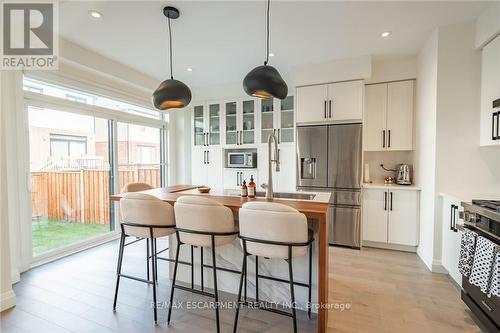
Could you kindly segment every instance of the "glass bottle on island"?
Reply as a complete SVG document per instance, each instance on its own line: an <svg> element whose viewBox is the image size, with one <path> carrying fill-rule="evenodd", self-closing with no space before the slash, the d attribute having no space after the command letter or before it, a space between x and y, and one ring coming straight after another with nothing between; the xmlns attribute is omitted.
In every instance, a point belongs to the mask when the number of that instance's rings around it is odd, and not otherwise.
<svg viewBox="0 0 500 333"><path fill-rule="evenodd" d="M246 197L248 196L248 192L246 182L244 179L242 184L241 191L241 195L242 197Z"/></svg>
<svg viewBox="0 0 500 333"><path fill-rule="evenodd" d="M251 198L255 198L256 196L256 185L253 178L253 175L251 175L249 184L248 185L248 197Z"/></svg>

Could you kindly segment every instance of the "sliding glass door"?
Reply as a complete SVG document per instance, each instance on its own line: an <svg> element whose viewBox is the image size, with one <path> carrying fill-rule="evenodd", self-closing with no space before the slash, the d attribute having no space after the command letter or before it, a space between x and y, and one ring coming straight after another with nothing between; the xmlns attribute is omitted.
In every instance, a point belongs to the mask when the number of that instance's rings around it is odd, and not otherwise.
<svg viewBox="0 0 500 333"><path fill-rule="evenodd" d="M105 119L92 116L41 108L28 107L32 211L32 235L33 257L81 242L108 233L114 229L112 212L109 199L111 184L110 144L109 140L112 122Z"/></svg>

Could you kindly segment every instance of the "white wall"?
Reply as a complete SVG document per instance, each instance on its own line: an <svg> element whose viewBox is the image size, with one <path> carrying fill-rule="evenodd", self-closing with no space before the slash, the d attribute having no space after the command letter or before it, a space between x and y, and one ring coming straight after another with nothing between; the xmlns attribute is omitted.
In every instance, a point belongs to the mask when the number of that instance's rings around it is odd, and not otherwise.
<svg viewBox="0 0 500 333"><path fill-rule="evenodd" d="M500 148L479 147L479 138L481 67L481 51L474 48L475 28L474 21L457 25L442 27L439 31L437 125L437 176L436 183L438 191L452 194L470 191L477 193L500 193Z"/></svg>
<svg viewBox="0 0 500 333"><path fill-rule="evenodd" d="M366 81L366 83L375 83L382 82L403 80L408 79L413 79L417 77L418 60L416 56L406 56L404 57L396 57L388 59L374 60L372 64L372 69L371 76Z"/></svg>
<svg viewBox="0 0 500 333"><path fill-rule="evenodd" d="M496 35L500 34L500 1L495 1L479 16L476 22L475 43L475 48L480 48L493 39Z"/></svg>
<svg viewBox="0 0 500 333"><path fill-rule="evenodd" d="M12 289L12 281L10 237L10 219L9 214L10 210L8 194L8 186L7 182L8 178L7 170L6 135L7 124L6 119L7 113L12 91L8 86L9 82L12 78L10 71L0 71L0 88L1 93L0 118L0 312L15 305L16 301L16 296Z"/></svg>
<svg viewBox="0 0 500 333"><path fill-rule="evenodd" d="M435 197L436 191L435 184L436 172L435 168L436 152L436 119L437 87L438 61L438 32L434 31L427 41L418 56L418 65L416 95L415 136L415 163L414 168L417 182L421 188L420 209L420 240L417 252L427 266L432 269L434 254L435 220Z"/></svg>

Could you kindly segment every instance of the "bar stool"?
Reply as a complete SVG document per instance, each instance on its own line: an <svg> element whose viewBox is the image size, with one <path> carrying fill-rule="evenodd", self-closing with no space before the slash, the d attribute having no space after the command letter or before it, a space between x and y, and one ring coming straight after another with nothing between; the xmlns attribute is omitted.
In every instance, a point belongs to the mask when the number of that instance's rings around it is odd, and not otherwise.
<svg viewBox="0 0 500 333"><path fill-rule="evenodd" d="M232 210L211 199L197 196L184 196L177 199L174 206L176 221L177 248L173 276L169 306L167 324L170 325L173 298L175 288L190 291L207 296L214 297L215 301L216 323L218 333L220 331L218 300L216 255L215 248L232 242L236 237L238 232L235 226ZM204 246L211 248L212 256L212 266L214 285L214 293L211 294L204 291L186 287L176 284L176 278L180 246L184 244L199 247L203 250ZM203 268L202 270L202 280L203 278Z"/></svg>
<svg viewBox="0 0 500 333"><path fill-rule="evenodd" d="M125 184L121 190L122 194L130 192L136 192L148 190L153 189L153 187L146 183L136 182L134 183L129 183ZM150 255L149 250L150 250L149 243L149 238L146 238L146 266L147 278L149 281L149 273L150 275L149 266L149 259L150 259L152 255ZM144 239L136 236L136 240L130 242L125 244L124 246L127 246L142 240ZM157 275L156 278L157 280Z"/></svg>
<svg viewBox="0 0 500 333"><path fill-rule="evenodd" d="M312 257L312 245L314 240L308 231L307 219L304 215L293 208L282 204L266 202L246 202L239 211L239 235L243 251L243 261L238 293L238 304L236 310L233 332L237 332L237 326L243 282L247 268L247 256L252 255L256 256L256 300L258 304L258 279L261 278L290 283L291 313L277 309L264 307L259 304L259 308L265 310L292 317L294 332L297 332L294 285L299 285L308 288L309 304L311 303ZM281 279L259 275L257 266L259 256L268 258L283 259L288 262L289 274L289 280ZM309 284L295 282L293 278L292 259L306 255L309 249ZM309 305L308 314L310 318L310 309Z"/></svg>
<svg viewBox="0 0 500 333"><path fill-rule="evenodd" d="M114 312L116 307L120 278L126 278L149 284L153 286L154 320L157 324L156 275L157 277L156 242L156 238L170 235L175 232L175 226L174 209L170 204L159 199L151 195L140 193L130 192L124 194L120 201L121 221L121 232L119 252L117 267L117 276L113 307ZM152 255L151 266L153 279L145 279L121 273L125 242L127 236L149 239L150 248Z"/></svg>

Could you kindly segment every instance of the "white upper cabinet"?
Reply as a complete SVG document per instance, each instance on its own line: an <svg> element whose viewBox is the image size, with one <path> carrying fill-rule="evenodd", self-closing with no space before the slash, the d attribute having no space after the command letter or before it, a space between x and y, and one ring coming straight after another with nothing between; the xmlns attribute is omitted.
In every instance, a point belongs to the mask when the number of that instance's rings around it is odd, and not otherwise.
<svg viewBox="0 0 500 333"><path fill-rule="evenodd" d="M364 83L363 79L362 80L350 81L319 85L300 87L297 88L297 110L296 123L300 124L307 123L349 122L356 121L362 121L363 115L363 105Z"/></svg>
<svg viewBox="0 0 500 333"><path fill-rule="evenodd" d="M381 151L386 150L401 151L413 149L413 130L414 108L414 80L402 81L367 85L365 96L364 151Z"/></svg>
<svg viewBox="0 0 500 333"><path fill-rule="evenodd" d="M493 101L500 98L500 35L484 47L482 51L481 96L480 141L481 146L500 145L500 108L493 109Z"/></svg>
<svg viewBox="0 0 500 333"><path fill-rule="evenodd" d="M327 115L328 85L317 85L313 86L298 87L296 92L297 100L297 108L296 123L322 122L327 119Z"/></svg>
<svg viewBox="0 0 500 333"><path fill-rule="evenodd" d="M256 99L248 98L249 99L233 100L224 102L225 136L225 146L238 146L256 144L256 117L257 103Z"/></svg>
<svg viewBox="0 0 500 333"><path fill-rule="evenodd" d="M363 137L364 141L364 150L369 151L385 150L385 132L387 125L387 84L366 85L365 97L366 103L365 107L364 128L364 133Z"/></svg>
<svg viewBox="0 0 500 333"><path fill-rule="evenodd" d="M205 104L198 104L193 107L193 120L192 124L193 132L193 143L195 147L221 146L221 103L207 103Z"/></svg>
<svg viewBox="0 0 500 333"><path fill-rule="evenodd" d="M267 143L269 134L273 133L276 135L279 144L284 143L292 143L295 141L294 134L294 96L287 96L284 100L274 99L260 100L260 143Z"/></svg>
<svg viewBox="0 0 500 333"><path fill-rule="evenodd" d="M363 103L364 81L360 80L350 81L328 84L328 119L335 121L361 121L363 118Z"/></svg>

